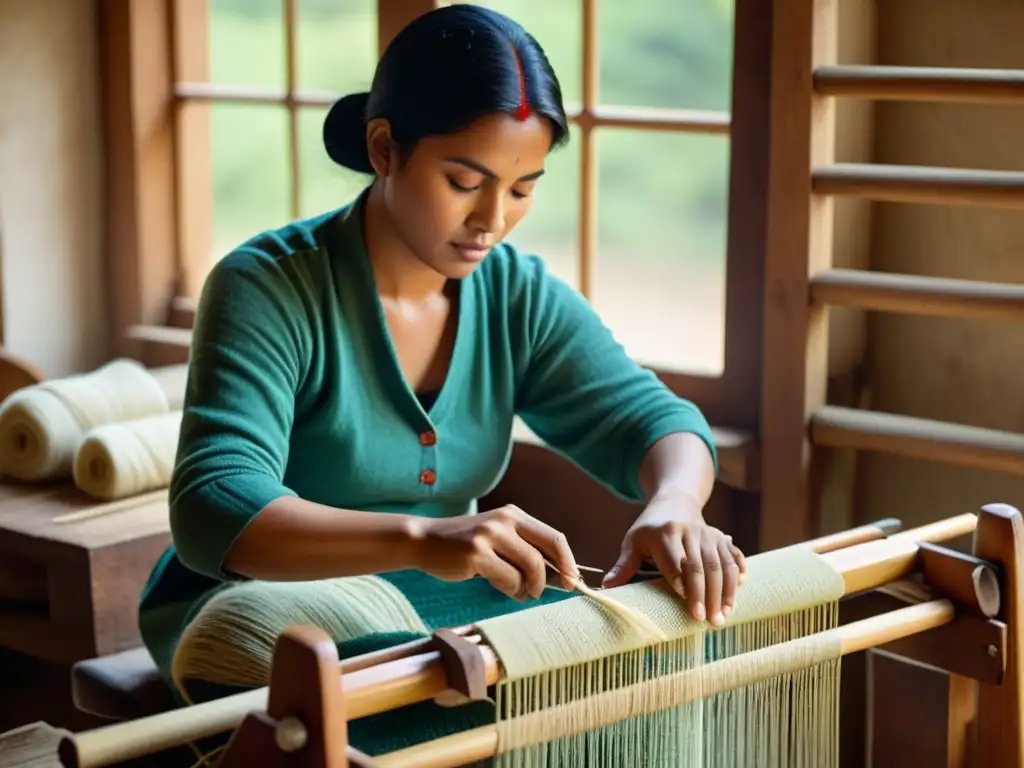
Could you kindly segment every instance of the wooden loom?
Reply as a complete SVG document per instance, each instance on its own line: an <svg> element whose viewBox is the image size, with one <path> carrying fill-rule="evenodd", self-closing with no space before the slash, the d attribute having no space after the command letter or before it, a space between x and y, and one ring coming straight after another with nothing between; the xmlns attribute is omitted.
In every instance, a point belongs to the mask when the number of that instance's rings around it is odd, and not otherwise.
<svg viewBox="0 0 1024 768"><path fill-rule="evenodd" d="M461 765L493 755L497 744L494 726L478 728L382 756L366 757L348 745L346 722L458 691L471 700L483 699L502 676L500 662L471 627L438 630L429 638L340 662L334 643L324 632L310 627L294 627L279 638L269 687L159 715L67 736L59 749L64 767L96 768L235 729L219 767L314 768L436 768ZM973 743L960 731L950 745L961 765L974 755L982 766L1024 768L1024 713L1018 656L1021 597L1018 580L1024 557L1024 521L1018 509L995 503L975 514L964 514L886 537L891 525L866 526L808 543L844 578L847 599L882 597L901 607L870 610L871 616L830 630L842 640L844 654L917 638L917 649L901 646L900 653L951 671L950 712L965 727L974 720ZM974 532L973 554L968 556L936 544ZM775 653L785 653L785 643L772 647Z"/></svg>

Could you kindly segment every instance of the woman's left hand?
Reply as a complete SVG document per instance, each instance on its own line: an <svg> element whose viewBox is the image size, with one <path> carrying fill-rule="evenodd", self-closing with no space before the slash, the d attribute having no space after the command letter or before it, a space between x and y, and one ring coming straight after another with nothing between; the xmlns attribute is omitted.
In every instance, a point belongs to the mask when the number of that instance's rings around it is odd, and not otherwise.
<svg viewBox="0 0 1024 768"><path fill-rule="evenodd" d="M619 559L605 577L603 586L607 588L627 583L647 561L652 562L675 590L688 601L691 614L698 622L707 618L714 626L722 626L733 609L736 591L747 573L744 555L732 542L732 538L706 523L703 518L701 506L692 496L679 493L668 493L654 497L625 535Z"/></svg>

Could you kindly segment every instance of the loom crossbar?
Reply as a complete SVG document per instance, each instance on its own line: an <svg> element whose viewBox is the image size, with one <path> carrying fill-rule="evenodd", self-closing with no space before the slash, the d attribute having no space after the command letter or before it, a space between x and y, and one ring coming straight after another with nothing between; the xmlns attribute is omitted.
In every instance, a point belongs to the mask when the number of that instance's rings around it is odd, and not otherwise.
<svg viewBox="0 0 1024 768"><path fill-rule="evenodd" d="M267 712L271 703L267 688L261 689L143 719L80 733L66 739L60 752L63 766L83 768L97 768L232 729L250 714ZM435 640L429 644L419 642L335 664L342 674L339 688L344 702L346 721L436 698L454 687L452 681L457 675L447 673ZM841 538L827 537L819 550L814 541L804 545L816 551L825 550L821 556L843 575L847 594L872 589L909 574L917 565L920 542L942 542L973 532L979 518L973 514L965 514L879 539L894 527L889 523L872 533L856 528L855 545L841 549ZM484 680L476 682L476 688L497 684L501 676L499 663L492 651L465 627L454 632L477 646Z"/></svg>

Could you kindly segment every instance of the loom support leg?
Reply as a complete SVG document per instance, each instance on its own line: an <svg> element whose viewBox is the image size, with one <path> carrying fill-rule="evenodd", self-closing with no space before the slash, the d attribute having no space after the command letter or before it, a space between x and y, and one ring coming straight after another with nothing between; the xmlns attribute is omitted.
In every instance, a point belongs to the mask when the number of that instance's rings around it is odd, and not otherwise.
<svg viewBox="0 0 1024 768"><path fill-rule="evenodd" d="M1021 621L1024 616L1024 601L1020 581L1024 567L1024 520L1019 510L1004 504L991 504L981 508L974 539L974 556L1001 564L1003 586L1000 617L1008 629L1005 646L1005 671L1000 685L979 683L974 731L977 747L975 765L987 768L1024 768L1024 707L1021 702L1024 691L1024 669L1021 664Z"/></svg>
<svg viewBox="0 0 1024 768"><path fill-rule="evenodd" d="M325 631L310 626L296 626L283 633L276 644L266 712L253 712L246 716L230 741L218 768L249 768L256 765L272 768L372 768L372 761L347 744L347 726L340 674L340 663L335 643Z"/></svg>

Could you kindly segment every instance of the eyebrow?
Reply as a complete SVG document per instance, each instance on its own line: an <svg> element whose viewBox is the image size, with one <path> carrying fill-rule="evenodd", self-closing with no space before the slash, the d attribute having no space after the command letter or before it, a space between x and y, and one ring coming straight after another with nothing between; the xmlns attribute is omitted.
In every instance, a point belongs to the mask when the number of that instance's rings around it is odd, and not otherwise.
<svg viewBox="0 0 1024 768"><path fill-rule="evenodd" d="M497 179L497 175L485 166L465 157L458 156L446 157L445 161L456 163L462 165L482 174L492 179ZM546 172L542 169L523 176L517 180L521 182L533 181L539 178Z"/></svg>

